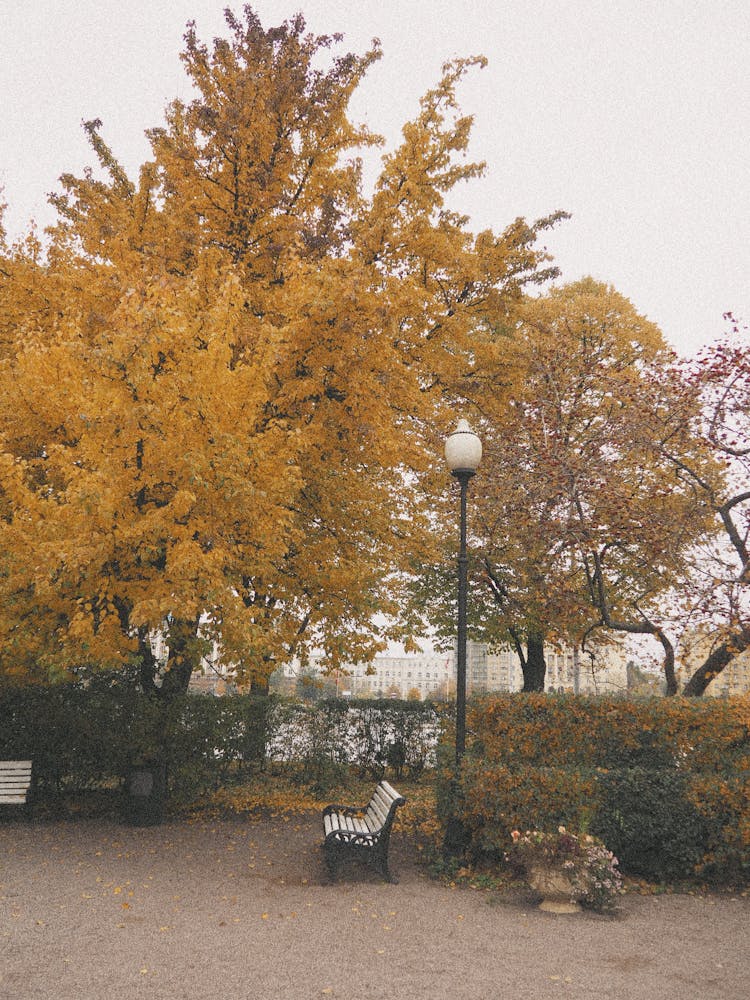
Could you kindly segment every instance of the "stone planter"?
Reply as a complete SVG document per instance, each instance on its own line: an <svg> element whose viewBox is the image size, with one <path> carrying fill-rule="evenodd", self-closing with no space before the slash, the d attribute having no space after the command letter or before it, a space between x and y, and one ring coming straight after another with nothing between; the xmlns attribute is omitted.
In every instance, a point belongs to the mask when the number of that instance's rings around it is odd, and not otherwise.
<svg viewBox="0 0 750 1000"><path fill-rule="evenodd" d="M562 914L581 912L581 906L574 898L574 886L570 876L566 871L560 868L535 866L529 866L527 872L527 879L529 886L543 897L539 907L543 911Z"/></svg>

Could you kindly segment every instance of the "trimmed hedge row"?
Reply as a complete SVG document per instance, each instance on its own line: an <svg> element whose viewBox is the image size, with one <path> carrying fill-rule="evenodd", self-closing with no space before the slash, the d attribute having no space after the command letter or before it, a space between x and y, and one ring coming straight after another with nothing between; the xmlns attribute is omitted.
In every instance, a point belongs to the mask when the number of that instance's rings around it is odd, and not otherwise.
<svg viewBox="0 0 750 1000"><path fill-rule="evenodd" d="M328 700L309 706L272 697L248 695L215 696L189 693L166 704L140 695L133 683L118 675L96 674L85 682L42 687L0 685L0 759L33 758L39 798L50 801L85 791L120 788L131 766L159 762L166 764L168 791L173 800L188 802L221 786L245 782L253 770L280 761L302 781L323 789L339 782L352 765L360 775L378 779L389 773L399 779L404 774L417 775L425 768L436 743L439 725L436 709L431 704L388 700L363 702Z"/></svg>
<svg viewBox="0 0 750 1000"><path fill-rule="evenodd" d="M33 758L38 794L42 800L56 800L68 793L119 787L131 766L159 761L166 764L170 793L181 799L190 799L232 777L236 781L246 769L264 760L270 704L267 699L249 696L240 698L185 695L165 705L140 695L133 686L101 674L86 684L62 684L49 687L22 687L0 686L0 758Z"/></svg>
<svg viewBox="0 0 750 1000"><path fill-rule="evenodd" d="M487 696L470 705L468 728L473 732L475 754L516 767L634 767L657 768L681 765L694 772L750 771L750 697L719 699L648 698L640 699L541 694Z"/></svg>
<svg viewBox="0 0 750 1000"><path fill-rule="evenodd" d="M721 880L745 878L750 871L750 699L691 701L681 699L632 701L617 699L538 695L512 695L482 700L471 706L469 724L472 736L462 772L460 795L473 852L503 855L512 829L554 829L560 825L597 834L618 857L624 872L670 881L698 873Z"/></svg>

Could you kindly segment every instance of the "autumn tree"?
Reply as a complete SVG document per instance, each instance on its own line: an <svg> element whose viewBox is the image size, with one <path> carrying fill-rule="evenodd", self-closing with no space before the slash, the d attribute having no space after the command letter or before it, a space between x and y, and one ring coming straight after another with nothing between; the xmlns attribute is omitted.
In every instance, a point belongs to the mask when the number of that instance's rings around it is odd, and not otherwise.
<svg viewBox="0 0 750 1000"><path fill-rule="evenodd" d="M684 694L698 696L738 655L750 647L750 487L750 354L746 330L729 313L730 333L698 353L697 357L674 366L665 378L652 384L647 435L658 447L675 480L707 511L715 532L706 543L693 549L680 586L675 592L676 616L685 652L699 661L684 687Z"/></svg>
<svg viewBox="0 0 750 1000"><path fill-rule="evenodd" d="M683 689L686 695L701 695L712 680L750 645L748 582L750 366L746 334L733 319L731 335L701 352L695 360L681 361L666 349L658 331L612 290L586 279L524 305L512 341L515 364L523 374L498 408L494 394L478 395L486 453L474 486L479 524L475 544L475 616L479 634L493 642L511 642L522 660L526 690L543 688L543 641L576 645L611 635L652 637L659 644L667 694L678 694L675 650L701 657Z"/></svg>
<svg viewBox="0 0 750 1000"><path fill-rule="evenodd" d="M544 690L544 642L573 646L604 641L615 634L654 636L662 645L664 671L670 691L675 691L674 645L659 616L662 598L678 580L687 550L706 529L705 511L694 503L692 491L676 481L658 449L644 437L642 415L651 385L650 374L673 360L658 330L613 289L587 278L526 301L512 336L498 340L498 350L512 355L517 375L510 393L495 393L491 380L478 384L477 403L486 453L472 489L475 496L475 615L480 634L493 644L511 643L522 661L525 690Z"/></svg>
<svg viewBox="0 0 750 1000"><path fill-rule="evenodd" d="M472 120L459 112L455 89L477 59L451 62L387 156L372 192L364 192L359 151L382 141L349 119L348 101L381 51L377 43L363 55L333 55L340 38L307 34L302 16L266 31L249 5L241 18L227 11L228 36L205 46L189 24L182 57L196 97L169 105L163 125L148 131L153 155L133 181L104 140L98 119L85 125L98 166L79 177L65 173L53 201L60 215L44 253L29 246L5 253L0 306L4 337L0 373L0 488L2 547L0 622L3 672L58 677L78 665L138 664L142 689L163 695L184 689L208 642L218 641L241 682L264 679L305 643L324 646L330 664L367 659L381 642L375 615L399 613L401 580L430 550L432 525L427 513L435 443L450 420L451 407L491 348L497 317L509 321L526 285L551 275L536 236L558 217L474 235L445 202L455 184L479 175L482 167L464 159ZM150 641L158 631L168 638L168 662L158 664Z"/></svg>

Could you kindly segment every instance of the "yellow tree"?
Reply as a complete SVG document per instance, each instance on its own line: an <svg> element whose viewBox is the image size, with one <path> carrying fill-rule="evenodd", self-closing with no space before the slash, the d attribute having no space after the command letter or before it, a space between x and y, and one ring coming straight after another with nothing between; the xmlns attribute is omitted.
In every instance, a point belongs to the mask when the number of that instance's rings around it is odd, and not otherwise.
<svg viewBox="0 0 750 1000"><path fill-rule="evenodd" d="M85 125L100 168L79 178L65 174L55 202L61 218L44 261L14 254L3 293L11 342L0 373L0 484L4 504L1 629L8 662L62 671L74 663L123 663L136 653L145 689L160 688L149 638L159 629L169 640L169 658L160 691L183 690L206 642L218 640L241 680L264 677L303 643L321 644L332 663L364 659L378 647L377 614L397 613L402 577L430 548L426 493L437 438L450 419L450 407L490 348L495 317L511 315L525 283L548 276L535 236L557 217L474 236L443 201L454 186L482 169L464 160L471 122L457 111L456 86L474 60L451 63L384 164L373 193L364 194L357 149L380 141L348 119L348 102L380 48L361 55L328 55L337 39L307 34L302 16L266 31L249 6L242 19L227 11L228 37L205 47L189 25L183 59L197 97L169 105L164 126L149 131L154 157L132 182L102 138L100 121Z"/></svg>

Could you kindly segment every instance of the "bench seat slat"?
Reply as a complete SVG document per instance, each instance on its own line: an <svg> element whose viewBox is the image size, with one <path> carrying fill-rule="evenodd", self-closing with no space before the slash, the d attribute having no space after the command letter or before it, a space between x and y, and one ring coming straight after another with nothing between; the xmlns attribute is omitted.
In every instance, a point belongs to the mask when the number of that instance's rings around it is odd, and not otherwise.
<svg viewBox="0 0 750 1000"><path fill-rule="evenodd" d="M369 814L366 814L365 818L365 822L370 833L374 834L379 833L382 828L382 823L375 819Z"/></svg>
<svg viewBox="0 0 750 1000"><path fill-rule="evenodd" d="M392 805L394 800L380 794L376 790L371 799L369 805L372 806L376 806L383 812L387 814Z"/></svg>
<svg viewBox="0 0 750 1000"><path fill-rule="evenodd" d="M376 804L371 802L368 806L366 815L368 815L373 823L383 826L387 822L388 816L388 810L384 811Z"/></svg>
<svg viewBox="0 0 750 1000"><path fill-rule="evenodd" d="M32 772L33 762L29 760L1 760L0 765L0 805L24 806L28 804L29 792L32 781Z"/></svg>
<svg viewBox="0 0 750 1000"><path fill-rule="evenodd" d="M394 789L387 781L383 780L380 784L379 789L380 792L385 795L392 801L402 799L402 797L399 792Z"/></svg>
<svg viewBox="0 0 750 1000"><path fill-rule="evenodd" d="M394 798L385 794L378 789L374 793L371 801L378 804L383 809L386 811L390 808L394 801Z"/></svg>

